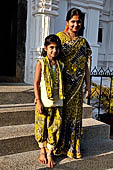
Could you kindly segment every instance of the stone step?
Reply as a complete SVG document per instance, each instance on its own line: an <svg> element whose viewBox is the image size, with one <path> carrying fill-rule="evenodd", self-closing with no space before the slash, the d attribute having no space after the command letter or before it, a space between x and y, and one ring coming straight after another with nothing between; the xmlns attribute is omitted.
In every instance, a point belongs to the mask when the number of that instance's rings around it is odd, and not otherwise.
<svg viewBox="0 0 113 170"><path fill-rule="evenodd" d="M110 137L110 127L109 125L99 121L92 118L87 118L89 119L83 119L83 135L82 140L83 144L87 143L91 143L96 141L97 142L101 142L101 140L105 139L109 139Z"/></svg>
<svg viewBox="0 0 113 170"><path fill-rule="evenodd" d="M113 168L113 141L111 140L106 140L101 143L95 144L92 143L92 148L91 146L86 148L89 150L86 150L83 154L83 158L81 159L73 159L67 158L64 156L55 157L56 165L53 169L58 170L99 170L112 170ZM0 169L3 170L26 170L39 170L37 169L44 170L48 170L47 165L43 165L38 162L39 152L38 150L34 150L34 151L25 152L11 155L8 155L0 157Z"/></svg>
<svg viewBox="0 0 113 170"><path fill-rule="evenodd" d="M35 108L34 103L29 103L27 104L16 104L4 105L0 105L0 127L5 126L18 125L25 124L29 124L34 123L35 115L35 110L34 112Z"/></svg>
<svg viewBox="0 0 113 170"><path fill-rule="evenodd" d="M11 104L29 103L32 103L34 100L34 87L31 85L30 85L23 83L11 83L7 84L9 83L3 84L1 82L0 87L0 105Z"/></svg>
<svg viewBox="0 0 113 170"><path fill-rule="evenodd" d="M0 105L0 127L5 126L18 125L25 124L29 124L34 123L35 115L35 107L34 103L27 103L25 104L14 104L4 105ZM92 111L91 113L92 108L91 106L84 104L83 105L83 118L88 118L92 117Z"/></svg>
<svg viewBox="0 0 113 170"><path fill-rule="evenodd" d="M0 127L0 156L3 155L18 153L25 152L25 151L29 151L37 149L38 147L34 137L34 124L25 124L27 125L22 125L8 126Z"/></svg>
<svg viewBox="0 0 113 170"><path fill-rule="evenodd" d="M24 125L17 125L0 127L0 155L4 155L16 153L21 152L30 151L38 148L37 144L34 137L34 124L28 124ZM105 139L108 139L109 137L109 126L106 124L95 120L91 118L87 119L83 119L83 129L84 133L83 134L83 138L82 143L83 141L83 146L84 148L87 142L89 146L90 145L95 142L99 142Z"/></svg>

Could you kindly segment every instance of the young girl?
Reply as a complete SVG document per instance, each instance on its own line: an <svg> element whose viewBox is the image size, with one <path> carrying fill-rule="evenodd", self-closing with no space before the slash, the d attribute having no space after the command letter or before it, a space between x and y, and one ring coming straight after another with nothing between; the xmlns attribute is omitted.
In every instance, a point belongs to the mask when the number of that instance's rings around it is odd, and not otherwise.
<svg viewBox="0 0 113 170"><path fill-rule="evenodd" d="M45 38L44 49L46 53L46 57L42 59L38 60L36 67L34 84L35 100L36 105L35 110L35 138L38 143L41 150L40 151L40 155L39 159L40 163L45 164L46 164L48 160L48 167L52 168L55 164L53 160L52 155L53 150L56 150L58 145L60 134L62 122L62 117L63 97L62 77L62 73L63 65L58 59L59 55L60 55L61 43L60 39L55 35L51 34Z"/></svg>

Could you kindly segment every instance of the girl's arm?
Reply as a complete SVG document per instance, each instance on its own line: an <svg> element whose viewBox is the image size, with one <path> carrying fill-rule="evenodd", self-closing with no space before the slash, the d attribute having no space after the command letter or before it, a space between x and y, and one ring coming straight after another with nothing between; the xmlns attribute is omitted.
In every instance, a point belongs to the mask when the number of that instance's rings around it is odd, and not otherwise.
<svg viewBox="0 0 113 170"><path fill-rule="evenodd" d="M41 101L40 92L40 86L39 88L41 77L41 65L40 61L38 61L36 67L35 73L34 84L34 89L36 104L37 108L37 112L42 113L43 109L43 105Z"/></svg>

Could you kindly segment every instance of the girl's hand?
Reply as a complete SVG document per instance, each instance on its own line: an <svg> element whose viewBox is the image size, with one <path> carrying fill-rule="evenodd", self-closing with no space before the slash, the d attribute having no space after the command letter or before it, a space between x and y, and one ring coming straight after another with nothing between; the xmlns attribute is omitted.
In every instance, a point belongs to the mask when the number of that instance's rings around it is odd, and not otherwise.
<svg viewBox="0 0 113 170"><path fill-rule="evenodd" d="M41 101L39 100L38 100L36 105L37 107L37 112L41 114L43 113L43 105Z"/></svg>

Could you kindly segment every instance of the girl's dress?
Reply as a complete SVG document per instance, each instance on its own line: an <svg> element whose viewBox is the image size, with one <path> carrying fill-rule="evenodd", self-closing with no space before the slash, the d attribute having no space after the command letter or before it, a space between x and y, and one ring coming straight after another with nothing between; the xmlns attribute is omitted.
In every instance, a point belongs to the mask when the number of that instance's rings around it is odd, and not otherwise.
<svg viewBox="0 0 113 170"><path fill-rule="evenodd" d="M88 63L88 58L89 58L91 54L91 50L88 43L85 38L79 37L75 40L71 40L69 36L67 36L67 34L63 32L60 32L56 34L60 39L62 44L62 48L64 55L61 59L61 60L64 64L65 71L64 76L64 94L65 98L64 102L63 119L63 123L62 138L63 140L61 149L65 151L67 155L67 156L72 157L80 158L81 157L80 150L80 143L82 124L82 116L83 96L83 83L85 75L85 70L86 66Z"/></svg>
<svg viewBox="0 0 113 170"><path fill-rule="evenodd" d="M50 66L49 60L48 60L47 56L44 58L39 60L41 64L41 79L40 86L41 92L40 90L41 95L41 99L44 106L44 109L42 114L38 113L37 110L36 105L35 107L35 138L38 143L40 148L45 147L46 147L50 150L55 150L57 147L59 140L61 131L62 121L62 115L63 97L62 78L62 66L63 66L61 62L56 61L56 66Z"/></svg>

